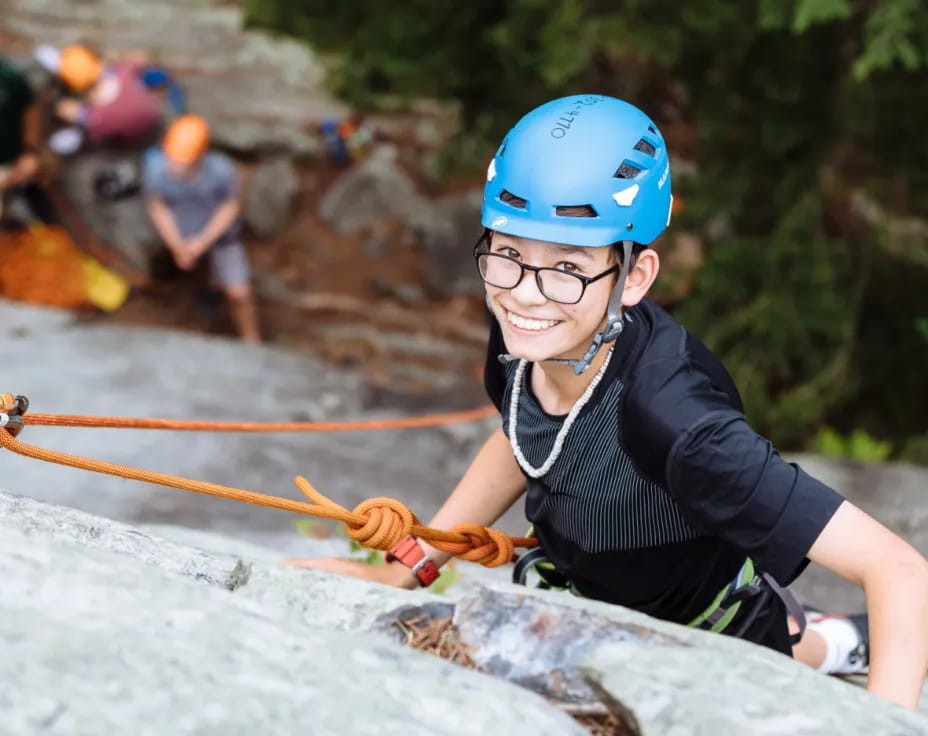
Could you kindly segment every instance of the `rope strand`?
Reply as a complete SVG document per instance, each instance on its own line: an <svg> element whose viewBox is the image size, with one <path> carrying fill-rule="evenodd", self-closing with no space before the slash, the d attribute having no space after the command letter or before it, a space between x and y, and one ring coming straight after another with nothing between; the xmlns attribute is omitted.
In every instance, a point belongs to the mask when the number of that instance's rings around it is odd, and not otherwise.
<svg viewBox="0 0 928 736"><path fill-rule="evenodd" d="M22 442L0 427L0 446L20 455L48 462L110 475L297 513L307 514L342 522L348 527L350 536L364 546L387 551L403 537L409 534L428 540L433 546L459 558L492 567L500 566L513 560L515 547L533 547L538 544L535 538L512 538L498 530L473 524L460 524L447 531L425 527L409 508L396 499L381 497L365 500L351 512L319 492L304 477L296 477L295 484L313 504L202 481L101 461L39 447ZM5 395L0 395L0 404L6 406ZM25 415L27 419L44 415Z"/></svg>
<svg viewBox="0 0 928 736"><path fill-rule="evenodd" d="M26 425L96 428L122 428L191 431L236 432L246 432L251 433L376 431L409 428L423 428L479 420L495 414L497 410L491 405L464 411L405 418L326 422L253 422L207 421L154 418L112 417L29 413L23 416Z"/></svg>

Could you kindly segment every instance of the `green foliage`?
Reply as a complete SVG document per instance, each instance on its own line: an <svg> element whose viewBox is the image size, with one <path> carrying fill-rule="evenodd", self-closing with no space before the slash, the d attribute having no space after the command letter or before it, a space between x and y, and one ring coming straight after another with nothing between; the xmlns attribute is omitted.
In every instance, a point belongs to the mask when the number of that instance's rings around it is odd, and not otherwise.
<svg viewBox="0 0 928 736"><path fill-rule="evenodd" d="M866 79L873 71L892 68L897 62L907 71L916 71L926 63L925 44L928 39L928 30L924 23L924 8L921 0L884 0L873 9L866 21L864 52L854 61L853 74L859 80Z"/></svg>
<svg viewBox="0 0 928 736"><path fill-rule="evenodd" d="M349 549L352 556L358 557L367 564L372 565L381 565L385 564L385 553L379 550L366 548L353 539L349 541Z"/></svg>
<svg viewBox="0 0 928 736"><path fill-rule="evenodd" d="M923 318L915 320L915 326L916 330L927 343L928 341L928 318Z"/></svg>
<svg viewBox="0 0 928 736"><path fill-rule="evenodd" d="M331 533L328 527L321 521L314 519L307 519L301 518L293 521L293 528L301 535L313 539L327 539L331 537Z"/></svg>
<svg viewBox="0 0 928 736"><path fill-rule="evenodd" d="M907 462L924 465L928 465L928 432L922 435L908 438L899 455L900 460Z"/></svg>
<svg viewBox="0 0 928 736"><path fill-rule="evenodd" d="M759 4L758 27L763 30L776 30L789 29L794 33L799 34L816 25L846 19L851 16L852 10L849 0L770 0L760 0Z"/></svg>
<svg viewBox="0 0 928 736"><path fill-rule="evenodd" d="M825 427L819 432L814 444L814 449L821 454L831 457L863 462L879 462L888 458L892 451L891 443L875 439L863 430L854 430L849 436L842 436L830 427Z"/></svg>
<svg viewBox="0 0 928 736"><path fill-rule="evenodd" d="M458 569L456 560L451 560L443 566L438 579L430 586L429 590L438 594L442 594L446 592L448 588L460 581L463 576Z"/></svg>
<svg viewBox="0 0 928 736"><path fill-rule="evenodd" d="M928 106L924 104L928 63L928 3L917 0L750 0L739 2L656 0L530 0L451 2L414 0L401 4L370 0L333 4L316 0L247 0L252 22L300 36L333 55L336 86L353 104L371 107L385 96L433 96L461 102L469 135L432 166L445 172L464 161L480 170L504 131L524 112L555 95L590 91L620 96L651 112L665 131L673 155L693 162L691 175L675 175L674 187L686 207L673 226L701 235L708 253L692 294L671 309L720 355L742 389L750 422L786 449L814 444L823 426L852 437L854 429L891 440L896 449L926 432L928 345L924 295L928 289L928 245L923 237L901 241L892 221L928 213ZM885 213L876 221L859 206L860 194L871 198Z"/></svg>

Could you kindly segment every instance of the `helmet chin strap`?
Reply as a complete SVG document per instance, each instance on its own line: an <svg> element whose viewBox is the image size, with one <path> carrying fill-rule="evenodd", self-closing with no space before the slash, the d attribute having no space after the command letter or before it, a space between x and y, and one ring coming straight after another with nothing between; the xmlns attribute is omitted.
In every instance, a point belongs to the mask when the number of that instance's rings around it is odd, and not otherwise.
<svg viewBox="0 0 928 736"><path fill-rule="evenodd" d="M576 375L582 374L590 368L591 362L604 344L615 341L621 334L624 328L624 324L622 312L622 297L629 270L633 245L633 241L626 239L623 243L623 255L622 266L608 303L606 315L606 326L594 335L592 342L581 359L563 359L553 358L540 361L566 364L572 367ZM507 354L499 354L498 359L503 363L508 363L516 359L512 356Z"/></svg>

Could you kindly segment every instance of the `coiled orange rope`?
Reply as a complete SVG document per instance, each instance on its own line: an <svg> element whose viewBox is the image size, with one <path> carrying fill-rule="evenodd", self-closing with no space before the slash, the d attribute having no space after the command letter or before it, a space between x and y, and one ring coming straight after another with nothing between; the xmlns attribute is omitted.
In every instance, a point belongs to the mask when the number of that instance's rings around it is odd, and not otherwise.
<svg viewBox="0 0 928 736"><path fill-rule="evenodd" d="M295 484L313 504L212 483L106 462L46 449L24 443L0 427L0 446L20 455L48 462L243 502L331 519L345 523L352 539L367 547L387 551L405 536L411 534L458 558L494 567L513 561L515 547L534 547L538 541L533 538L512 538L500 531L474 524L461 524L448 531L423 526L414 513L397 499L382 497L365 500L351 512L320 493L303 477L296 477ZM405 419L358 422L315 423L195 422L177 420L133 419L26 414L22 417L27 424L63 426L132 427L165 429L212 430L219 424L219 431L340 431L430 426L448 422L450 417L463 421L460 417L478 418L489 414L484 408L470 412ZM9 411L17 404L12 394L0 394L0 412Z"/></svg>

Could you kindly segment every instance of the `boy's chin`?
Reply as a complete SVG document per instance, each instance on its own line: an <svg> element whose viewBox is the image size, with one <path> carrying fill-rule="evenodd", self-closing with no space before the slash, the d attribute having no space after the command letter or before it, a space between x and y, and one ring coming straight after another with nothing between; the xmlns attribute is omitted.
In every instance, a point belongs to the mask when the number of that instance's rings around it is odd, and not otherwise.
<svg viewBox="0 0 928 736"><path fill-rule="evenodd" d="M559 359L567 359L558 351L540 347L513 345L509 353L513 358L526 360L534 363ZM579 356L569 356L573 358Z"/></svg>

